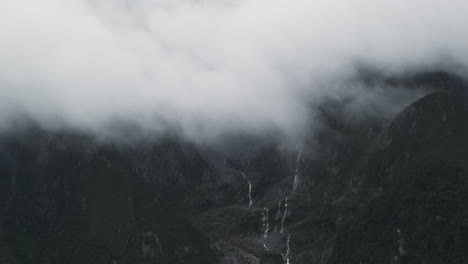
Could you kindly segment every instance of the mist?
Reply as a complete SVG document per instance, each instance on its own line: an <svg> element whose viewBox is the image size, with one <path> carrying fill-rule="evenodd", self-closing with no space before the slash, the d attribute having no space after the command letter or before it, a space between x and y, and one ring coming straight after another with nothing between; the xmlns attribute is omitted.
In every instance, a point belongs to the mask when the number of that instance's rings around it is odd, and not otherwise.
<svg viewBox="0 0 468 264"><path fill-rule="evenodd" d="M90 132L103 137L119 134L119 123L149 135L177 134L194 141L208 141L226 134L277 134L292 137L300 136L314 127L314 107L330 98L352 97L360 99L348 109L354 114L393 113L403 105L420 96L419 92L383 87L372 90L354 82L362 65L391 76L437 70L465 74L468 66L468 16L468 2L463 0L416 0L412 1L340 0L230 0L44 0L40 1L0 0L0 130L10 129L18 118L28 117L48 129L70 128Z"/></svg>

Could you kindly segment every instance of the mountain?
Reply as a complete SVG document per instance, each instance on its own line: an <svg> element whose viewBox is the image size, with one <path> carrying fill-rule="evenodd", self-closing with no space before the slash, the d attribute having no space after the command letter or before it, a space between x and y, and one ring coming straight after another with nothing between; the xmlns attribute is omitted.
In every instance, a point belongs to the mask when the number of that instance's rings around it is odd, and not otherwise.
<svg viewBox="0 0 468 264"><path fill-rule="evenodd" d="M350 121L343 118L340 109L341 101L321 106L323 128L299 145L287 146L275 140L239 137L226 141L229 151L193 144L176 137L169 137L153 142L140 142L133 144L100 141L89 135L67 131L47 131L33 124L1 136L0 144L0 263L190 263L219 263L226 264L271 263L467 263L468 241L468 117L461 80L439 73L398 80L393 79L388 82L441 87L449 87L428 94L404 108L391 121L368 118Z"/></svg>

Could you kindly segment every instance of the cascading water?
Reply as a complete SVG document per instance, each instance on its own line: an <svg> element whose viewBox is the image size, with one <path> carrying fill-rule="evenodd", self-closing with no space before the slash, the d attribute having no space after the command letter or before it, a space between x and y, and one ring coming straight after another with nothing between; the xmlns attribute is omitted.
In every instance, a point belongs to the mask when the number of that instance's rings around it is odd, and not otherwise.
<svg viewBox="0 0 468 264"><path fill-rule="evenodd" d="M269 230L269 209L266 207L265 206L263 213L262 212L263 217L262 219L263 225L264 235L263 233L263 238L267 238Z"/></svg>
<svg viewBox="0 0 468 264"><path fill-rule="evenodd" d="M300 177L300 165L301 163L302 149L296 145L297 153L295 161L294 174L294 179L290 193L290 195L284 198L284 203L282 199L278 201L276 214L274 219L275 223L275 227L272 233L278 232L278 226L279 228L279 233L283 234L285 230L285 223L287 216L291 213L289 207L288 202L291 196L295 194L299 185ZM263 246L265 250L270 251L270 248L267 243L267 239L270 234L269 209L268 207L264 207L262 213L262 230ZM249 199L248 207L253 207L253 201L252 192L253 186L251 180L245 172L248 167L240 172L243 179L247 182L248 186L248 201ZM286 250L285 252L280 252L282 257L285 264L290 264L290 251L291 253L290 245L291 235L289 232L287 235L285 244Z"/></svg>
<svg viewBox="0 0 468 264"><path fill-rule="evenodd" d="M252 191L252 185L250 181L248 181L248 194L249 202L249 206L250 208L253 204Z"/></svg>
<svg viewBox="0 0 468 264"><path fill-rule="evenodd" d="M298 186L299 179L300 175L300 171L299 167L301 156L301 152L302 152L301 148L297 147L298 151L297 157L296 160L295 172L293 185L292 188L292 194L294 194L295 193Z"/></svg>
<svg viewBox="0 0 468 264"><path fill-rule="evenodd" d="M284 230L284 222L286 218L288 209L288 197L285 198L284 211L281 222L281 226L280 233L282 234Z"/></svg>
<svg viewBox="0 0 468 264"><path fill-rule="evenodd" d="M281 253L281 255L285 264L290 264L290 258L289 260L290 250L290 240L291 236L289 233L286 241L286 251L285 253Z"/></svg>
<svg viewBox="0 0 468 264"><path fill-rule="evenodd" d="M275 223L276 221L277 222L281 214L281 209L282 201L281 199L278 203L278 207L277 212L275 219ZM272 232L276 232L278 227L278 223L276 223L275 226L274 231Z"/></svg>
<svg viewBox="0 0 468 264"><path fill-rule="evenodd" d="M266 250L269 251L269 247L266 245L266 241L265 241L268 236L269 232L269 210L266 206L263 210L262 215L262 220L263 238L264 240L263 245Z"/></svg>

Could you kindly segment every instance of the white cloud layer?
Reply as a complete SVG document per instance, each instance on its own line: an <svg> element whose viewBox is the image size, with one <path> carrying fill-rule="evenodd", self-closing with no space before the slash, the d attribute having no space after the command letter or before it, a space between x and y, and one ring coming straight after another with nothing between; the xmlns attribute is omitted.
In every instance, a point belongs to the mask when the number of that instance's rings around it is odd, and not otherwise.
<svg viewBox="0 0 468 264"><path fill-rule="evenodd" d="M26 115L46 126L56 125L59 120L69 126L95 131L106 132L109 122L129 120L151 132L165 132L175 129L192 138L208 138L227 132L247 132L262 133L275 130L291 134L302 126L308 113L307 102L320 100L327 91L328 82L339 83L332 93L349 93L352 88L341 82L354 73L356 63L363 63L391 73L438 68L462 71L468 68L468 0L205 0L0 0L0 127L6 127L19 115Z"/></svg>

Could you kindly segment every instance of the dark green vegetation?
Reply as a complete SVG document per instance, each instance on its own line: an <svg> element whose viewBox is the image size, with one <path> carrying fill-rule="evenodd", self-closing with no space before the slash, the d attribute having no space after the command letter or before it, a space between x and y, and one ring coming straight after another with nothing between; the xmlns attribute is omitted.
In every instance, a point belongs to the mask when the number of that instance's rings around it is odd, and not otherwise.
<svg viewBox="0 0 468 264"><path fill-rule="evenodd" d="M171 197L176 197L180 189L157 190L137 173L137 169L132 163L135 156L124 156L120 150L110 146L97 147L90 140L72 135L52 135L36 130L33 132L8 138L4 142L2 160L2 219L2 235L1 263L113 263L145 263L155 259L168 263L177 263L181 258L189 263L212 263L215 255L209 247L208 239L192 227L179 209L180 200L175 199L167 200L162 196L169 192L175 192ZM170 174L171 168L175 171L194 170L190 163L198 164L195 158L179 167L175 164L170 165L166 157L166 164L161 164L160 168ZM176 156L181 155L175 146L158 146L159 151ZM164 151L168 147L175 151ZM128 149L129 154L137 154ZM155 158L160 153L153 152Z"/></svg>
<svg viewBox="0 0 468 264"><path fill-rule="evenodd" d="M288 149L269 143L224 154L175 139L165 139L152 144L119 145L98 142L87 136L58 132L47 132L32 126L15 134L3 135L0 141L0 263L190 263L222 263L226 264L275 263L315 263L466 263L468 258L468 108L458 93L460 82L448 79L448 84L458 89L431 93L403 109L391 122L376 118L344 119L342 102L322 106L324 128L302 146L300 155L295 147ZM410 80L419 83L422 78L430 83L447 81L446 76L438 74ZM248 181L252 184L253 205L249 208ZM297 190L292 192L297 169L299 177ZM268 231L264 230L268 207ZM289 204L285 213L286 197Z"/></svg>

